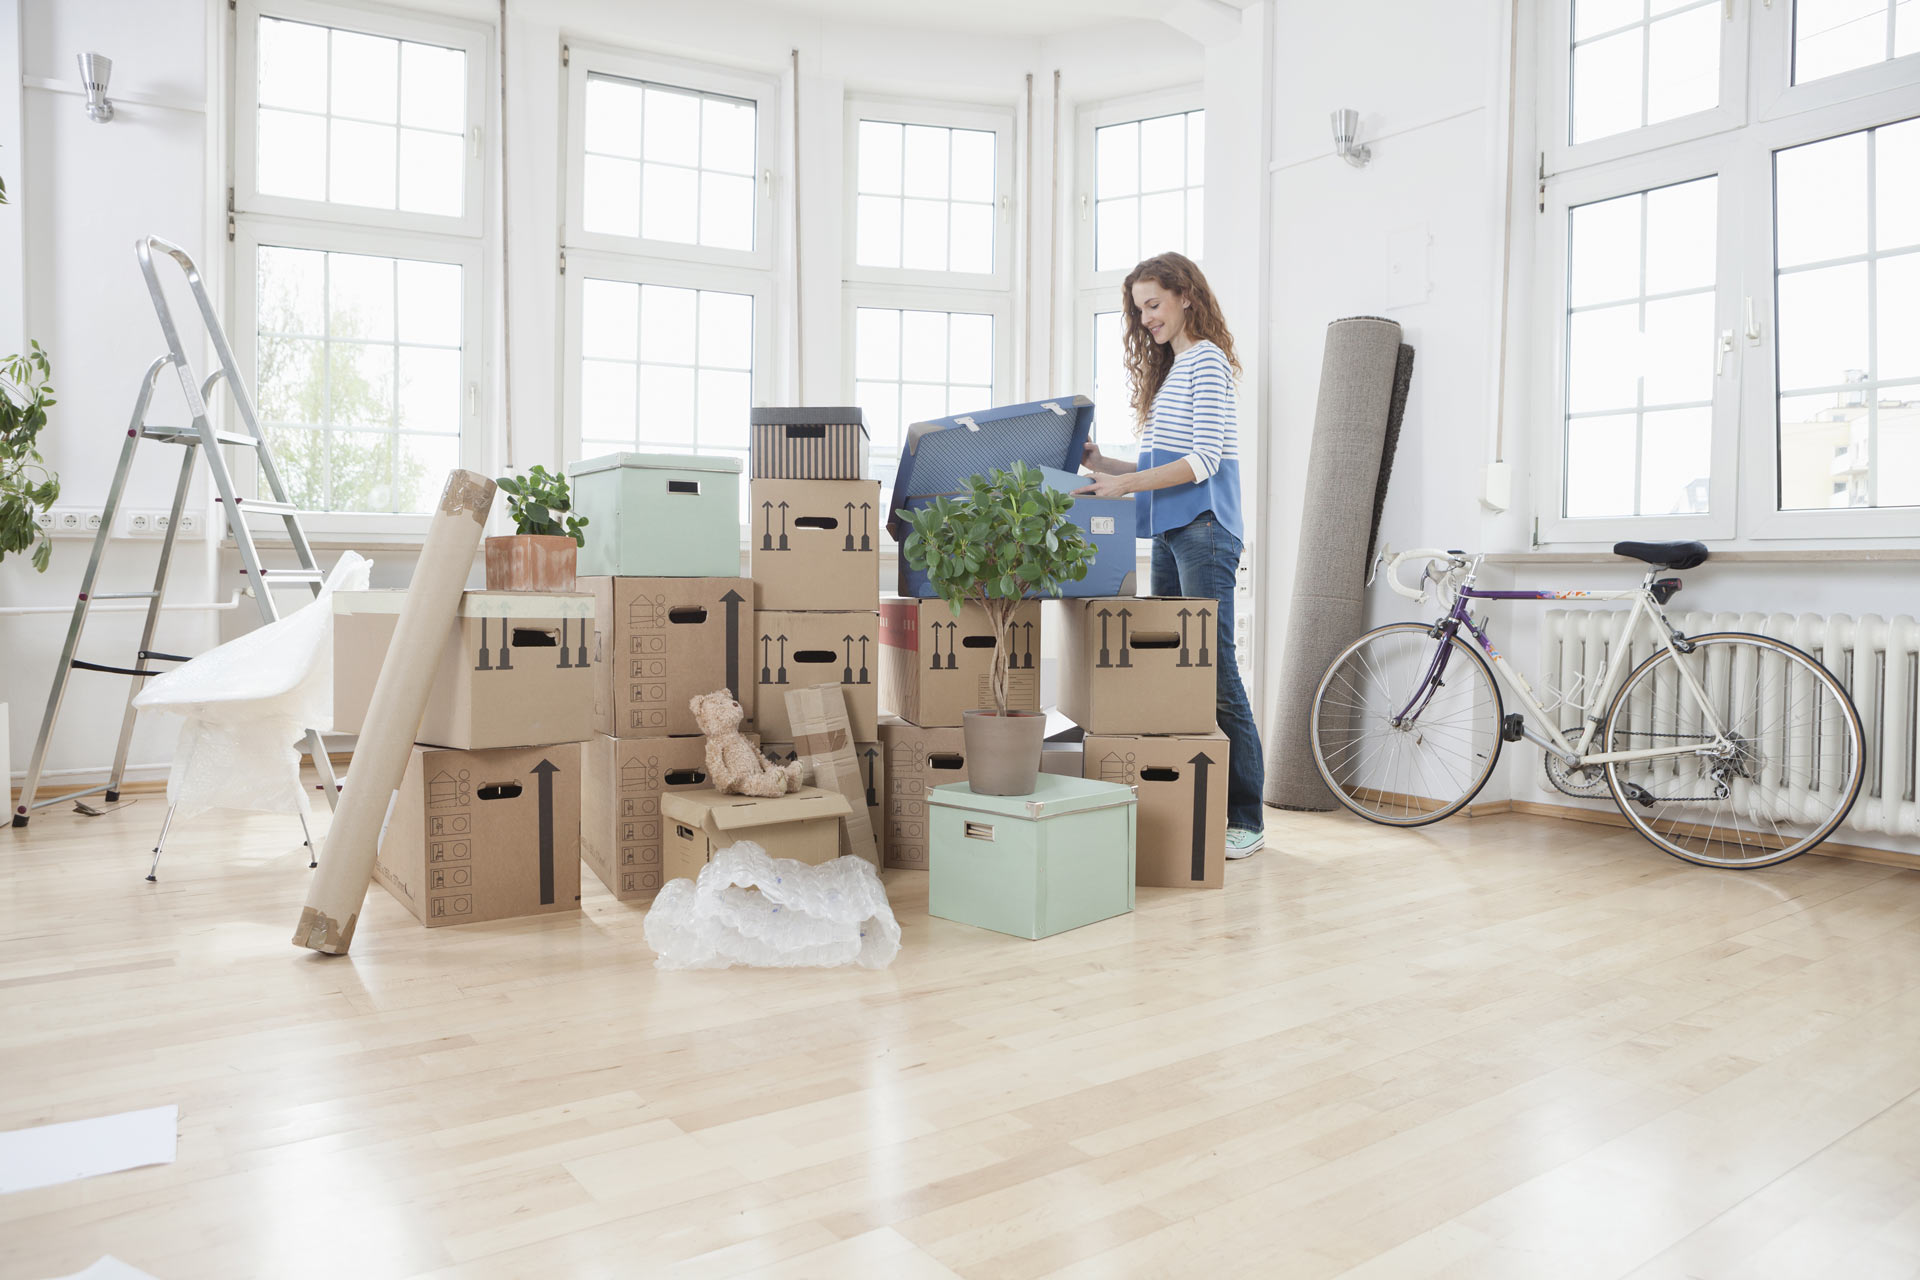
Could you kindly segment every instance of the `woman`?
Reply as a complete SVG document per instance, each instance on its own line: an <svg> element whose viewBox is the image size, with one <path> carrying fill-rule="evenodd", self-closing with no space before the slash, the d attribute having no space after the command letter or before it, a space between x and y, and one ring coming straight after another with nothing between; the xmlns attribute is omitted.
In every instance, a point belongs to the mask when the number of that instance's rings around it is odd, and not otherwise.
<svg viewBox="0 0 1920 1280"><path fill-rule="evenodd" d="M1240 371L1233 344L1208 284L1197 265L1179 253L1165 253L1140 262L1123 282L1126 364L1132 390L1131 405L1139 438L1138 465L1103 456L1093 442L1086 443L1082 464L1096 474L1079 493L1102 497L1135 494L1137 536L1153 541L1151 591L1156 595L1212 598L1217 604L1217 718L1230 743L1226 857L1245 858L1264 846L1263 751L1235 657L1234 594L1243 533L1233 381Z"/></svg>

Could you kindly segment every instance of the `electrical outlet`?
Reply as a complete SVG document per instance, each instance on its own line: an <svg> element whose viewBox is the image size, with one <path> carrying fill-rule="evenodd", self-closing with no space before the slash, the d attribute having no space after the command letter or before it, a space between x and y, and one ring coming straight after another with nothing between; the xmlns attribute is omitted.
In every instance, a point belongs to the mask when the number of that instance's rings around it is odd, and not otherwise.
<svg viewBox="0 0 1920 1280"><path fill-rule="evenodd" d="M56 524L57 530L65 532L79 532L84 530L84 514L78 511L68 510L59 513Z"/></svg>
<svg viewBox="0 0 1920 1280"><path fill-rule="evenodd" d="M36 516L36 525L43 530L50 530L54 529L56 522L55 514L48 510L43 510Z"/></svg>
<svg viewBox="0 0 1920 1280"><path fill-rule="evenodd" d="M103 512L94 511L86 514L84 526L88 532L95 532L100 528L103 518Z"/></svg>
<svg viewBox="0 0 1920 1280"><path fill-rule="evenodd" d="M203 528L201 517L197 514L188 512L183 512L180 518L177 532L177 536L186 537L197 537L201 535Z"/></svg>
<svg viewBox="0 0 1920 1280"><path fill-rule="evenodd" d="M164 534L169 528L171 524L171 515L170 513L157 516L155 523L155 528L160 532Z"/></svg>
<svg viewBox="0 0 1920 1280"><path fill-rule="evenodd" d="M151 533L153 526L152 518L143 511L130 515L128 526L130 533L137 535Z"/></svg>

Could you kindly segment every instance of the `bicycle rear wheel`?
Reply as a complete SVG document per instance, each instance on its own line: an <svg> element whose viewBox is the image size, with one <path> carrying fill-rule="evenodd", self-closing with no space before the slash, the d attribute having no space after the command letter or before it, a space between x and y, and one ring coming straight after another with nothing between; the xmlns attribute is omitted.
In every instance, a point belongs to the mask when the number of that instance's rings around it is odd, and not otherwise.
<svg viewBox="0 0 1920 1280"><path fill-rule="evenodd" d="M1408 827L1437 822L1467 805L1485 784L1499 756L1502 703L1486 661L1456 636L1439 643L1426 625L1407 623L1385 626L1365 634L1335 657L1319 683L1313 703L1310 737L1317 769L1336 799L1351 812L1378 824ZM1435 684L1427 685L1440 655L1445 657Z"/></svg>
<svg viewBox="0 0 1920 1280"><path fill-rule="evenodd" d="M1803 651L1767 637L1740 633L1717 633L1690 638L1695 650L1685 656L1731 744L1723 752L1608 763L1603 767L1616 803L1629 822L1654 845L1685 861L1716 868L1755 869L1781 863L1820 844L1843 821L1857 796L1863 774L1863 727L1847 693L1835 677ZM1672 651L1662 648L1631 672L1608 712L1604 740L1611 752L1713 740L1713 733L1674 665Z"/></svg>

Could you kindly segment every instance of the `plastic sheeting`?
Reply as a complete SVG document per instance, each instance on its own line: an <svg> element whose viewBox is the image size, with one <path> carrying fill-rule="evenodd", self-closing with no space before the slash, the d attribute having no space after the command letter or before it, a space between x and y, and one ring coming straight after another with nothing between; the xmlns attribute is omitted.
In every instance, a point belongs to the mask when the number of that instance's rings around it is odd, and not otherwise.
<svg viewBox="0 0 1920 1280"><path fill-rule="evenodd" d="M830 967L852 964L874 969L887 967L899 951L900 931L876 869L864 859L847 855L817 866L770 857L760 845L743 841L719 852L701 871L697 880L675 879L661 889L644 922L645 936L660 969L719 969L738 964L756 967Z"/></svg>
<svg viewBox="0 0 1920 1280"><path fill-rule="evenodd" d="M142 711L165 711L185 716L168 781L168 798L181 818L214 808L309 814L307 795L299 776L299 744L308 730L332 727L332 592L364 589L369 585L372 563L354 552L343 552L316 599L290 615L255 629L147 682L133 704Z"/></svg>

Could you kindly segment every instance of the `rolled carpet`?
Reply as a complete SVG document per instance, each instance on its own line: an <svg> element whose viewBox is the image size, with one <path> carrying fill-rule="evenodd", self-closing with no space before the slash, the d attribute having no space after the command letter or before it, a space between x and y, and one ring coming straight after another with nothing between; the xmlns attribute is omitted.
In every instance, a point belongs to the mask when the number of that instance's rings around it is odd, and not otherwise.
<svg viewBox="0 0 1920 1280"><path fill-rule="evenodd" d="M1363 625L1366 568L1385 502L1386 482L1410 387L1414 349L1402 343L1399 324L1379 318L1357 317L1333 321L1328 328L1309 464L1295 580L1278 683L1274 727L1268 741L1265 801L1286 809L1329 811L1337 805L1314 765L1310 739L1311 704L1317 684L1336 653L1358 636Z"/></svg>

